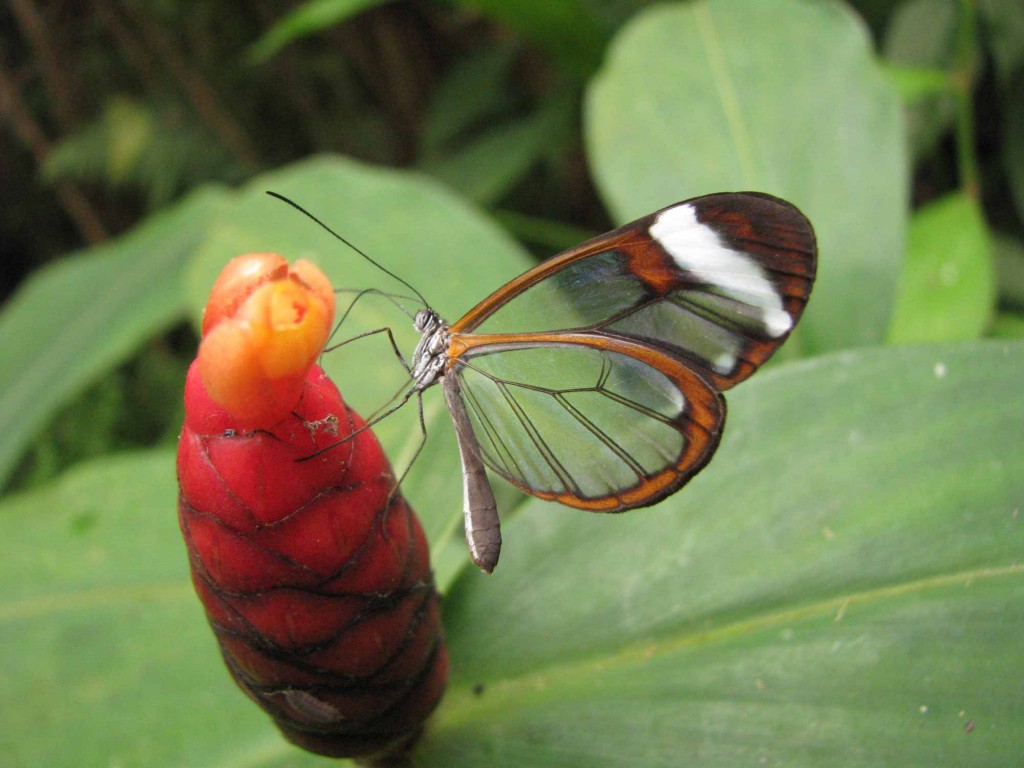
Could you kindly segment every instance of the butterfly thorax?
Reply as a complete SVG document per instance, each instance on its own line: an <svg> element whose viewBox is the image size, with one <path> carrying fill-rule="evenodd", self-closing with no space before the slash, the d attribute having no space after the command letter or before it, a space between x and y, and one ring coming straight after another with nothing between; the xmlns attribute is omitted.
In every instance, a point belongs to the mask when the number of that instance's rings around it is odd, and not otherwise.
<svg viewBox="0 0 1024 768"><path fill-rule="evenodd" d="M411 374L414 381L414 390L421 391L436 382L443 374L447 361L450 338L448 326L437 313L429 309L423 309L418 311L414 319L414 326L422 335L414 351L411 363Z"/></svg>

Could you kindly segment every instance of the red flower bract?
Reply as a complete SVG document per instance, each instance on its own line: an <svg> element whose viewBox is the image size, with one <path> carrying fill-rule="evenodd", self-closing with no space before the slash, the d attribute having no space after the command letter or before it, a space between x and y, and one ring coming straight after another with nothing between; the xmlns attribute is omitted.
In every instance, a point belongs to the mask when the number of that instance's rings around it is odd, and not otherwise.
<svg viewBox="0 0 1024 768"><path fill-rule="evenodd" d="M346 406L333 382L315 364L300 382L292 409L272 424L252 429L251 409L237 416L213 400L195 362L189 372L185 394L186 417L178 448L179 518L189 553L193 582L217 637L226 665L239 686L271 716L289 740L313 752L336 757L388 758L401 751L413 740L443 694L448 664L424 532L410 507L394 488L395 478L377 440L369 429L355 434L365 422Z"/></svg>

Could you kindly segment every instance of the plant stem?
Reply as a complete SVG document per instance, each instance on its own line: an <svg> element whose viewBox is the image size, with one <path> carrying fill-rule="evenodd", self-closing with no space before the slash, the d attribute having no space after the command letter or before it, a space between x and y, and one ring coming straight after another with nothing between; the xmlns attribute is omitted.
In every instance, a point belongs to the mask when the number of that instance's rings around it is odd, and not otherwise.
<svg viewBox="0 0 1024 768"><path fill-rule="evenodd" d="M980 193L980 180L975 148L975 137L973 107L973 94L978 65L977 19L973 0L960 0L959 4L953 68L951 75L951 88L955 101L955 139L961 188L964 193L973 199L977 199Z"/></svg>
<svg viewBox="0 0 1024 768"><path fill-rule="evenodd" d="M81 106L82 94L87 93L75 66L69 66L65 57L69 53L67 44L61 44L62 29L50 26L40 10L32 0L11 0L9 7L18 24L22 34L31 47L34 55L33 61L37 67L50 98L50 106L63 131L70 131L83 121Z"/></svg>

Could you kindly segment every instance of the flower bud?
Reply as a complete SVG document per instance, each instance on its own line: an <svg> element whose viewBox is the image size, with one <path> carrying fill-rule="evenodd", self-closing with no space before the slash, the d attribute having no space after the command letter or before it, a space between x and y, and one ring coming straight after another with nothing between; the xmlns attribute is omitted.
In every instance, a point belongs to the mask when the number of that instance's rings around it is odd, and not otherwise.
<svg viewBox="0 0 1024 768"><path fill-rule="evenodd" d="M330 335L334 314L334 295L328 280L316 266L301 259L290 267L282 257L275 254L247 254L233 259L222 271L214 286L204 313L202 341L198 357L200 376L211 398L247 428L268 428L295 409L302 392L304 379Z"/></svg>

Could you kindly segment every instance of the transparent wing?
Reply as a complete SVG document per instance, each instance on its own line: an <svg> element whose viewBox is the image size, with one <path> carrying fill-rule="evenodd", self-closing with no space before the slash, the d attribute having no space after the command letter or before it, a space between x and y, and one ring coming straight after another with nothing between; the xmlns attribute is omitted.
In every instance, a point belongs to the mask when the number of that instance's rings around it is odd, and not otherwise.
<svg viewBox="0 0 1024 768"><path fill-rule="evenodd" d="M727 389L751 375L782 344L798 320L811 292L816 269L816 243L812 226L799 210L783 200L758 193L724 193L697 198L670 206L544 262L501 288L451 326L452 333L515 334L574 329L632 339L661 348L686 361L720 389Z"/></svg>
<svg viewBox="0 0 1024 768"><path fill-rule="evenodd" d="M679 488L708 461L717 446L725 414L724 401L716 390L681 362L657 350L625 340L575 334L535 334L521 342L504 335L500 344L483 343L462 352L449 375L458 375L462 394L485 464L513 484L534 495L592 511L616 511L652 504Z"/></svg>

